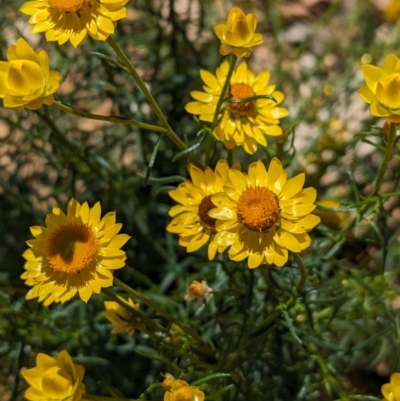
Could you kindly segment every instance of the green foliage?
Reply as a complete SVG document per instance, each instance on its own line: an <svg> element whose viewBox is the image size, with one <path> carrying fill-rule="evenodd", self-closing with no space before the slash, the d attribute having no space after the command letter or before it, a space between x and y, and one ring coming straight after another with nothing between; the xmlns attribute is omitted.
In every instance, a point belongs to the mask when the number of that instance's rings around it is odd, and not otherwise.
<svg viewBox="0 0 400 401"><path fill-rule="evenodd" d="M253 70L270 69L273 83L284 92L291 115L282 122L289 136L285 143L268 138L268 147L249 157L240 148L227 153L221 144L214 141L209 129L183 110L191 90L200 90L199 68L214 70L220 61L217 39L211 34L221 7L229 12L228 2L133 0L129 3L130 17L119 22L115 39L150 88L164 116L187 149L181 149L162 131L150 131L126 121L131 120L160 127L159 120L126 68L107 43L90 40L77 49L28 36L50 53L51 68L61 72L65 84L56 95L60 107L44 106L36 112L0 110L0 393L9 401L21 400L26 386L20 379L19 369L33 366L36 353L52 354L66 348L76 363L86 366L85 383L89 394L145 400L162 400L163 392L159 385L166 371L201 388L208 400L234 401L323 400L379 400L381 387L389 374L400 370L400 316L397 297L400 260L399 235L399 147L396 141L380 196L372 191L389 142L378 121L370 116L355 93L363 84L360 73L361 59L377 61L397 49L400 25L390 25L378 15L370 2L335 2L303 22L282 14L282 1L239 2L246 12L258 12L260 29L265 35L267 57L254 49ZM259 158L267 162L277 155L292 175L306 171L306 186L316 187L320 198L335 198L347 216L346 224L335 229L321 223L313 232L311 247L282 268L264 266L250 271L244 262L231 262L225 253L209 262L205 249L189 254L179 245L176 237L166 231L169 207L174 203L166 193L187 178L187 157L204 162L204 154L212 167L220 157L246 166ZM19 277L23 273L25 241L31 238L28 227L43 224L45 216L55 204L64 209L70 197L93 204L100 200L104 212L115 211L124 231L132 237L125 248L128 258L126 267L114 273L122 284L111 291L141 301L141 310L159 329L145 325L132 336L110 334L111 326L102 315L106 292L92 297L87 305L77 298L65 304L48 307L24 299L27 289ZM27 18L16 11L22 2L0 1L0 58L4 61L7 46L21 35L28 35ZM184 295L192 280L206 280L214 292L204 307L184 301ZM114 119L115 123L78 118L80 110L100 114L99 109ZM68 114L62 110L64 104L75 108ZM305 31L300 41L292 37ZM299 264L304 263L305 278Z"/></svg>

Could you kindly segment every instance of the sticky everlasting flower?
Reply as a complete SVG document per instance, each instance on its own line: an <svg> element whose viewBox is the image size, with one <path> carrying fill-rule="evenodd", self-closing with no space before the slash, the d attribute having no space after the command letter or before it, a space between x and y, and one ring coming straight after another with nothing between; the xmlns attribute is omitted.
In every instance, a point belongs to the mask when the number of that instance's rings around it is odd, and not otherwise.
<svg viewBox="0 0 400 401"><path fill-rule="evenodd" d="M346 219L347 215L345 212L338 212L325 210L315 209L313 213L314 214L320 217L322 223L331 228L335 229L339 229L342 224ZM328 208L333 209L341 207L340 203L332 199L324 198L316 202L316 204Z"/></svg>
<svg viewBox="0 0 400 401"><path fill-rule="evenodd" d="M242 146L247 153L252 154L256 152L258 145L267 146L265 135L280 136L283 132L279 125L280 119L285 117L289 114L287 109L277 106L284 100L284 93L275 90L275 85L268 85L270 77L269 71L263 71L256 75L248 69L246 62L242 62L232 76L229 90L225 97L230 98L233 102L227 102L225 109L220 114L218 123L214 130L214 134L228 149L232 149L236 146ZM187 104L185 110L192 114L199 115L200 120L208 122L213 121L218 101L228 73L229 65L228 61L224 61L217 69L216 76L205 70L201 70L200 74L205 84L204 92L194 91L189 94L196 100ZM243 102L236 101L262 95L270 95L276 100L261 98Z"/></svg>
<svg viewBox="0 0 400 401"><path fill-rule="evenodd" d="M114 334L125 332L129 334L129 335L133 335L135 331L134 317L132 312L129 309L125 308L118 303L113 301L105 301L104 304L106 310L103 313L107 320L114 324L115 326L111 333ZM131 298L129 298L127 303L123 298L119 297L122 302L126 303L132 307L138 310L140 309L140 305L133 302Z"/></svg>
<svg viewBox="0 0 400 401"><path fill-rule="evenodd" d="M195 386L190 386L186 381L175 379L171 374L167 374L162 384L165 391L164 397L164 401L204 401L205 395L199 388Z"/></svg>
<svg viewBox="0 0 400 401"><path fill-rule="evenodd" d="M32 33L45 32L47 41L57 41L61 45L68 41L75 47L83 44L89 35L96 40L103 41L107 39L115 31L116 21L126 17L126 8L124 7L128 0L33 0L25 3L21 6L20 11L30 16L29 23L33 24Z"/></svg>
<svg viewBox="0 0 400 401"><path fill-rule="evenodd" d="M359 96L370 105L370 111L373 116L380 117L386 117L391 123L400 123L400 59L393 54L389 54L385 59L381 68L370 64L362 66L362 72L367 84L358 91Z"/></svg>
<svg viewBox="0 0 400 401"><path fill-rule="evenodd" d="M311 213L315 207L316 190L312 188L303 189L305 178L303 173L287 180L287 174L279 160L275 158L271 161L268 172L261 161L252 163L247 174L234 170L229 170L229 180L224 189L224 193L213 195L211 200L217 207L209 212L210 216L217 220L216 225L217 234L215 240L218 244L230 246L228 254L231 260L240 261L247 259L248 267L255 268L262 264L274 264L281 267L288 261L288 251L298 253L310 246L311 240L307 233L319 223L320 219Z"/></svg>
<svg viewBox="0 0 400 401"><path fill-rule="evenodd" d="M245 15L241 9L237 7L231 9L226 22L219 22L214 28L214 32L221 41L220 52L223 56L232 53L239 57L248 57L251 53L251 48L262 43L263 42L263 38L261 34L255 32L257 25L257 17L252 13Z"/></svg>
<svg viewBox="0 0 400 401"><path fill-rule="evenodd" d="M211 200L211 196L216 193L223 191L223 186L228 176L229 166L225 160L220 160L217 164L214 172L210 167L206 166L204 172L193 165L189 165L189 173L191 177L191 181L187 180L180 184L176 190L169 191L169 195L180 204L170 208L169 214L173 218L167 227L167 231L176 234L180 235L179 244L186 248L187 252L193 252L199 249L203 246L208 243L208 256L211 261L215 257L217 250L221 252L227 247L220 247L214 242L215 228L215 220L208 215L209 210L215 207Z"/></svg>
<svg viewBox="0 0 400 401"><path fill-rule="evenodd" d="M41 353L36 356L36 367L26 370L20 373L30 386L26 391L24 396L27 400L34 401L77 401L81 400L82 396L85 392L85 386L82 382L84 375L84 368L80 365L74 364L70 356L66 350L62 350L55 358Z"/></svg>
<svg viewBox="0 0 400 401"><path fill-rule="evenodd" d="M393 373L390 379L390 383L384 384L381 389L384 399L383 401L400 401L400 373Z"/></svg>
<svg viewBox="0 0 400 401"><path fill-rule="evenodd" d="M197 299L198 303L201 305L210 298L212 293L212 289L208 286L207 281L204 280L200 282L195 280L189 285L189 286L186 293L184 298L186 301L190 301L194 299Z"/></svg>
<svg viewBox="0 0 400 401"><path fill-rule="evenodd" d="M34 51L24 39L19 38L15 45L11 45L7 51L7 62L0 61L0 96L3 100L3 104L5 108L12 108L18 111L26 109L35 110L39 108L44 104L49 105L53 103L54 99L53 95L59 87L59 82L61 77L58 72L49 70L49 60L47 52L43 50Z"/></svg>
<svg viewBox="0 0 400 401"><path fill-rule="evenodd" d="M400 0L391 0L387 5L385 9L384 10L384 15L387 20L392 22L396 22L400 17Z"/></svg>
<svg viewBox="0 0 400 401"><path fill-rule="evenodd" d="M102 287L112 286L113 278L113 270L121 268L125 265L126 255L120 248L131 238L125 234L118 234L123 224L116 224L115 212L108 213L101 219L101 207L99 202L90 209L86 201L82 205L72 198L69 203L66 216L59 208L54 207L52 213L46 216L46 227L37 226L31 227L31 232L35 238L26 242L30 248L24 252L23 256L27 261L24 266L26 271L21 275L26 285L34 287L26 294L26 299L39 298L39 302L49 305L53 302L65 303L77 293L83 301L87 302L93 293L99 293Z"/></svg>

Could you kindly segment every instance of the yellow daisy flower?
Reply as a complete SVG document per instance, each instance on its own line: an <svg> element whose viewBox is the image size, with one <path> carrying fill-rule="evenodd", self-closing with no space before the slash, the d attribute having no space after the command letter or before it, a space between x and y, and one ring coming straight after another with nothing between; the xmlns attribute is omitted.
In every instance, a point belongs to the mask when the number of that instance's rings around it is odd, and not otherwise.
<svg viewBox="0 0 400 401"><path fill-rule="evenodd" d="M215 226L218 232L214 240L218 245L230 246L228 254L231 260L240 261L248 258L248 268L255 268L263 264L274 264L281 267L288 261L288 251L298 253L310 246L311 240L307 233L319 223L320 218L310 213L315 209L316 190L312 188L303 189L305 178L304 172L287 181L287 174L279 160L275 157L271 162L268 171L261 161L250 164L248 174L233 169L229 170L229 180L224 187L224 193L213 195L211 199L216 208L209 211L209 216L217 220Z"/></svg>
<svg viewBox="0 0 400 401"><path fill-rule="evenodd" d="M49 58L47 52L41 49L34 51L28 43L24 39L19 38L15 45L11 45L7 51L7 56L8 62L0 61L0 96L3 100L3 104L5 108L11 108L21 112L26 108L30 110L38 110L43 104L50 105L54 102L54 94L59 87L59 82L61 77L58 72L49 70Z"/></svg>
<svg viewBox="0 0 400 401"><path fill-rule="evenodd" d="M250 56L252 47L261 44L263 41L263 36L259 33L254 33L258 22L256 15L252 13L245 15L241 9L237 7L233 7L228 16L227 21L220 22L215 26L214 31L217 36L221 41L220 52L223 56L232 53L239 57L246 57Z"/></svg>
<svg viewBox="0 0 400 401"><path fill-rule="evenodd" d="M125 265L126 255L124 251L120 249L129 239L129 235L123 234L117 235L123 224L116 224L115 212L107 213L101 220L101 207L99 201L90 209L87 202L80 204L74 199L70 199L66 216L57 206L53 208L52 213L46 216L46 227L38 226L31 227L31 232L35 239L27 241L29 249L24 252L23 256L27 261L24 266L26 271L21 275L26 285L34 287L26 294L26 299L38 298L45 306L57 301L63 303L70 299L78 292L81 299L86 303L93 293L99 293L102 287L111 287L113 282L113 270L121 268Z"/></svg>
<svg viewBox="0 0 400 401"><path fill-rule="evenodd" d="M169 214L173 219L166 228L168 232L180 235L179 244L186 248L187 252L195 252L208 242L208 256L211 261L215 256L217 251L222 252L227 247L220 247L214 242L215 226L215 220L208 215L209 210L215 207L211 200L211 195L223 191L223 186L228 176L229 166L225 160L219 160L214 171L210 167L206 166L204 172L193 165L189 165L189 172L192 181L187 180L180 184L177 190L169 191L169 195L180 204L170 208Z"/></svg>
<svg viewBox="0 0 400 401"><path fill-rule="evenodd" d="M384 397L384 401L400 401L400 373L393 373L390 379L390 383L384 384L381 388L382 393Z"/></svg>
<svg viewBox="0 0 400 401"><path fill-rule="evenodd" d="M384 15L387 20L392 22L396 22L400 17L400 0L391 0L387 5L384 10Z"/></svg>
<svg viewBox="0 0 400 401"><path fill-rule="evenodd" d="M276 101L261 98L242 103L227 102L225 110L221 112L219 121L214 130L214 134L228 149L232 149L236 146L242 146L247 153L254 154L257 149L257 145L267 146L265 135L280 136L283 132L279 125L280 119L286 117L289 113L287 109L277 106L284 100L284 93L275 90L275 85L268 85L270 77L269 71L263 71L256 75L248 69L247 64L243 61L232 75L229 91L225 96L230 96L232 100L246 99L260 95L272 95ZM225 61L216 69L216 76L205 70L200 71L201 77L205 84L203 88L205 92L193 91L189 94L196 100L185 105L186 111L199 116L200 121L212 122L215 114L217 103L227 76L230 62Z"/></svg>
<svg viewBox="0 0 400 401"><path fill-rule="evenodd" d="M45 32L47 41L57 41L60 45L70 41L73 46L76 47L83 44L89 35L95 40L104 41L115 31L116 21L126 17L126 10L125 6L129 0L35 0L28 1L21 6L20 11L30 16L29 23L33 24L32 33Z"/></svg>
<svg viewBox="0 0 400 401"><path fill-rule="evenodd" d="M135 332L135 325L133 313L129 309L125 308L118 303L114 301L105 301L104 304L106 310L103 313L107 320L114 324L115 326L111 332L113 334L117 334L123 332L125 332L132 336ZM131 298L128 298L128 302L122 298L118 297L121 301L138 310L140 309L140 304L135 304Z"/></svg>
<svg viewBox="0 0 400 401"><path fill-rule="evenodd" d="M370 111L373 116L380 117L386 117L391 123L400 123L400 98L398 95L400 91L400 59L393 54L389 54L385 59L381 68L370 64L366 64L362 66L362 72L367 85L358 90L358 94L366 103L370 104Z"/></svg>
<svg viewBox="0 0 400 401"><path fill-rule="evenodd" d="M85 371L82 365L74 364L68 352L64 349L55 358L41 353L37 354L36 361L36 367L20 372L23 377L30 386L26 391L24 396L27 400L34 401L80 401L86 389L82 382Z"/></svg>

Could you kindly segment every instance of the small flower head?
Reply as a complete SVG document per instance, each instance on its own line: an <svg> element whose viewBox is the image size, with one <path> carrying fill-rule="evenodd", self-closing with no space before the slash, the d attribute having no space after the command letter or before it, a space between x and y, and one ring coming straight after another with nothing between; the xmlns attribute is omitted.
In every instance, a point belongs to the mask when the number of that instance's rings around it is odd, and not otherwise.
<svg viewBox="0 0 400 401"><path fill-rule="evenodd" d="M385 117L392 123L400 123L400 59L393 54L389 54L385 59L381 68L370 64L362 65L362 72L367 84L358 91L359 96L367 103L370 104L370 111L373 116L380 117Z"/></svg>
<svg viewBox="0 0 400 401"><path fill-rule="evenodd" d="M220 116L213 133L229 150L240 145L247 153L252 154L256 152L258 145L267 146L266 136L281 136L283 131L279 124L281 119L289 114L288 110L282 107L278 107L284 99L284 94L279 91L275 91L276 85L269 85L270 75L269 71L263 71L256 75L248 69L247 63L243 61L232 75L229 91L225 95L233 101L227 103ZM200 74L204 83L204 92L194 91L190 93L195 100L185 106L186 111L199 116L200 121L212 122L220 95L222 91L229 68L229 61L225 61L217 68L215 76L206 70L201 70ZM254 99L255 96L270 95L276 100L262 98ZM237 102L244 99L253 99L248 101Z"/></svg>
<svg viewBox="0 0 400 401"><path fill-rule="evenodd" d="M398 0L391 0L387 5L385 9L384 10L384 14L385 18L389 21L394 22L398 21L400 17L400 1Z"/></svg>
<svg viewBox="0 0 400 401"><path fill-rule="evenodd" d="M190 301L194 299L197 299L198 303L201 305L211 297L212 290L213 289L208 286L207 281L204 280L200 282L194 280L189 286L186 293L184 298L186 301Z"/></svg>
<svg viewBox="0 0 400 401"><path fill-rule="evenodd" d="M390 379L390 383L384 384L381 388L382 393L384 397L384 401L400 401L400 373L393 373Z"/></svg>
<svg viewBox="0 0 400 401"><path fill-rule="evenodd" d="M47 41L58 41L59 46L69 41L75 47L83 44L90 35L94 40L104 41L115 31L116 21L126 17L126 10L125 5L129 0L108 0L104 1L98 0L34 0L26 2L21 6L20 11L30 16L29 23L33 24L32 33L45 32Z"/></svg>
<svg viewBox="0 0 400 401"><path fill-rule="evenodd" d="M213 195L212 202L217 206L208 213L216 220L216 228L218 232L215 239L218 244L230 247L228 254L231 260L240 261L247 259L248 268L256 268L262 264L274 264L281 267L288 261L288 251L299 253L310 246L311 242L308 232L318 224L320 219L311 213L315 208L316 189L312 188L303 189L305 178L303 173L289 179L281 163L277 158L273 158L267 170L261 161L250 164L248 175L232 168L229 172L229 180L224 187L224 193Z"/></svg>
<svg viewBox="0 0 400 401"><path fill-rule="evenodd" d="M102 287L111 287L113 280L113 270L121 268L125 265L126 255L124 251L120 249L129 239L129 235L123 234L117 235L123 224L117 224L114 211L107 214L101 219L101 207L99 201L91 209L86 201L82 205L72 198L68 204L67 214L63 213L58 207L54 207L52 213L46 216L46 227L37 226L31 227L31 232L35 238L26 242L30 248L24 252L23 257L27 260L24 267L26 271L21 276L26 285L33 287L26 295L26 299L37 298L46 305L56 302L63 303L71 299L77 292L83 301L87 302L93 293L99 293Z"/></svg>
<svg viewBox="0 0 400 401"><path fill-rule="evenodd" d="M82 382L84 375L84 368L80 365L74 364L70 356L66 350L62 350L55 358L41 353L36 356L36 367L21 372L22 376L30 386L26 391L24 396L27 400L34 401L77 401L81 400L82 396L85 392L85 386Z"/></svg>
<svg viewBox="0 0 400 401"><path fill-rule="evenodd" d="M339 212L323 210L315 209L313 213L314 214L320 217L322 223L331 228L335 229L339 229L344 221L345 221L348 215L344 212ZM324 207L333 209L340 207L340 203L332 199L325 198L315 203Z"/></svg>
<svg viewBox="0 0 400 401"><path fill-rule="evenodd" d="M59 87L59 82L61 77L58 72L49 70L49 60L47 52L43 50L34 51L28 43L23 39L19 38L15 45L11 45L7 51L7 62L0 60L0 96L3 100L3 104L5 108L11 108L20 111L25 109L34 110L38 109L44 104L51 105L54 101L53 95Z"/></svg>
<svg viewBox="0 0 400 401"><path fill-rule="evenodd" d="M115 325L111 333L116 334L121 332L125 332L132 336L135 332L135 319L132 312L128 309L121 306L118 302L110 301L105 301L104 304L106 310L103 313L107 320L108 320ZM118 297L121 301L134 308L138 310L140 309L140 305L133 302L131 298L129 298L127 303L122 297Z"/></svg>
<svg viewBox="0 0 400 401"><path fill-rule="evenodd" d="M214 28L214 32L221 41L220 54L225 55L232 53L239 57L248 57L251 53L251 48L263 42L263 37L260 33L255 33L258 21L256 16L252 13L245 15L241 9L237 7L233 7L229 14L226 22L219 22Z"/></svg>
<svg viewBox="0 0 400 401"><path fill-rule="evenodd" d="M204 172L193 165L189 165L189 173L191 177L191 181L186 181L180 184L177 190L169 191L169 195L180 204L170 208L169 214L173 218L167 227L167 231L179 235L179 244L186 248L187 252L192 252L196 251L208 243L208 256L211 261L214 258L217 251L222 253L225 247L220 247L214 242L215 228L215 219L211 218L207 212L216 206L211 202L211 196L216 193L223 191L223 186L228 176L229 167L225 160L220 160L217 164L214 172L210 167L206 166Z"/></svg>
<svg viewBox="0 0 400 401"><path fill-rule="evenodd" d="M186 382L182 380L178 380L168 373L162 384L165 391L164 397L164 401L204 401L205 395L199 388L195 386L191 386Z"/></svg>

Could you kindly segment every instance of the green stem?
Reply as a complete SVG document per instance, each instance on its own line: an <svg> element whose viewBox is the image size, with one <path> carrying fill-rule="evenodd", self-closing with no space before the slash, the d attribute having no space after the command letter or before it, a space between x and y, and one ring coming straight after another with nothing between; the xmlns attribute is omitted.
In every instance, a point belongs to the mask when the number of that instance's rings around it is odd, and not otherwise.
<svg viewBox="0 0 400 401"><path fill-rule="evenodd" d="M86 399L96 401L146 401L146 400L142 398L137 399L133 399L114 397L110 397L94 395L85 393L82 397L82 399Z"/></svg>
<svg viewBox="0 0 400 401"><path fill-rule="evenodd" d="M149 327L156 331L166 332L165 328L158 324L141 312L130 305L113 292L108 288L103 288L102 291L105 294L112 300L116 302L121 306L127 310L138 319ZM154 338L153 333L152 333L147 330L140 325L138 325L137 329L144 332Z"/></svg>
<svg viewBox="0 0 400 401"><path fill-rule="evenodd" d="M170 314L166 311L140 293L124 283L116 277L114 277L114 284L125 291L129 295L139 300L145 304L165 318L170 322L182 329L185 333L189 335L199 343L204 344L203 340L194 330L180 322L180 321L176 319Z"/></svg>
<svg viewBox="0 0 400 401"><path fill-rule="evenodd" d="M230 82L235 66L237 60L237 56L232 54L231 53L229 60L229 68L224 85L220 94L215 111L211 127L212 132L213 131L218 122L219 112L222 106L228 88L230 84Z"/></svg>
<svg viewBox="0 0 400 401"><path fill-rule="evenodd" d="M177 147L181 151L186 150L187 148L186 144L180 139L170 126L167 121L163 113L149 90L132 64L129 59L124 52L119 46L112 36L109 36L107 40L108 43L115 52L127 69L135 81L146 98L150 106L154 112L157 116L162 125L166 130L165 134ZM194 164L199 165L199 164L192 154L188 154L188 157Z"/></svg>
<svg viewBox="0 0 400 401"><path fill-rule="evenodd" d="M306 280L306 271L303 263L300 257L297 253L293 253L294 258L299 268L300 274L300 280L297 286L297 292L300 294L302 291L304 287Z"/></svg>
<svg viewBox="0 0 400 401"><path fill-rule="evenodd" d="M392 156L393 149L396 141L397 125L393 123L390 123L390 127L384 159L378 173L378 176L376 181L374 190L371 197L378 195L381 186L387 169L388 164Z"/></svg>
<svg viewBox="0 0 400 401"><path fill-rule="evenodd" d="M52 105L58 109L67 113L80 117L95 120L104 121L126 125L133 126L155 132L163 133L167 133L167 129L165 128L132 120L115 116L106 116L94 114L77 109L62 103L56 100Z"/></svg>

